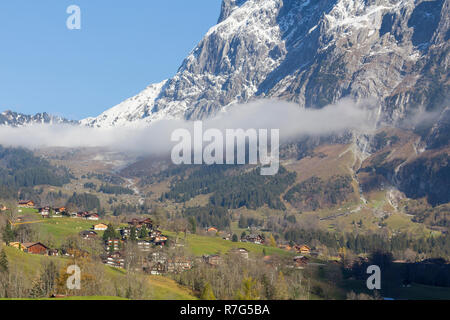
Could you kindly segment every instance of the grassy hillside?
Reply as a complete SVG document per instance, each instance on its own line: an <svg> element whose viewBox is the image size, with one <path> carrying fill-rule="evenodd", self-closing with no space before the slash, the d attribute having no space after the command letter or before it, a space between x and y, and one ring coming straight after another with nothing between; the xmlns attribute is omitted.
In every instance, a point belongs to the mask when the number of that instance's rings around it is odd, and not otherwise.
<svg viewBox="0 0 450 320"><path fill-rule="evenodd" d="M57 265L58 269L66 265L70 260L66 258L58 257L49 257L24 253L17 249L10 247L4 247L10 267L20 271L30 284L35 278L39 276L42 266L45 261L53 261ZM145 298L153 300L192 300L196 299L194 293L188 289L181 286L171 279L161 276L151 276L145 276L148 282L150 289L149 295ZM111 281L125 281L126 274L125 270L113 268L108 266L104 266L105 270L105 277ZM125 298L110 296L90 296L88 297L67 297L62 299L69 300L120 300Z"/></svg>
<svg viewBox="0 0 450 320"><path fill-rule="evenodd" d="M181 286L174 281L166 277L160 276L148 276L148 281L153 288L153 300L195 300L197 299L190 290Z"/></svg>
<svg viewBox="0 0 450 320"><path fill-rule="evenodd" d="M214 237L195 235L189 234L187 237L187 244L188 248L193 254L197 256L220 253L225 254L230 250L234 248L244 248L248 250L252 253L258 254L262 254L264 248L268 255L276 254L284 256L290 255L292 253L278 248L261 245L257 245L257 244L240 242L236 243L231 241L224 240L218 237ZM171 232L164 232L169 236L175 238L175 233ZM179 237L184 238L184 234Z"/></svg>

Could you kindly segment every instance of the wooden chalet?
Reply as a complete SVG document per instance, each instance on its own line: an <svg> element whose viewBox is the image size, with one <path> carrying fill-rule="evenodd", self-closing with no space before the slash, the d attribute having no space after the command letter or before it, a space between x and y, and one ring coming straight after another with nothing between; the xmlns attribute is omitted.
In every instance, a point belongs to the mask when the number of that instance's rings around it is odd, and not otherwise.
<svg viewBox="0 0 450 320"><path fill-rule="evenodd" d="M121 250L122 245L122 241L118 239L110 239L105 242L106 249L107 251L111 251L111 249L115 252L117 252Z"/></svg>
<svg viewBox="0 0 450 320"><path fill-rule="evenodd" d="M244 259L248 259L249 257L249 251L247 249L243 248L234 248L229 251L230 255L231 254L242 257Z"/></svg>
<svg viewBox="0 0 450 320"><path fill-rule="evenodd" d="M22 244L24 252L35 254L47 255L49 250L49 248L39 242L31 242L29 243L24 243Z"/></svg>
<svg viewBox="0 0 450 320"><path fill-rule="evenodd" d="M264 241L263 237L261 235L251 234L241 238L242 243L243 242L248 242L256 244L262 244Z"/></svg>
<svg viewBox="0 0 450 320"><path fill-rule="evenodd" d="M301 254L311 254L311 248L309 246L305 245L301 245L299 246L295 246L296 251Z"/></svg>
<svg viewBox="0 0 450 320"><path fill-rule="evenodd" d="M210 233L217 233L219 230L218 229L214 227L209 227L211 228L207 228L207 232Z"/></svg>
<svg viewBox="0 0 450 320"><path fill-rule="evenodd" d="M167 272L172 273L179 273L184 271L189 270L192 268L192 262L190 259L183 257L176 257L167 261Z"/></svg>
<svg viewBox="0 0 450 320"><path fill-rule="evenodd" d="M133 226L137 229L141 229L144 225L148 230L152 230L153 228L153 224L152 220L148 218L144 219L139 219L135 218L128 222L128 223L130 227L134 227Z"/></svg>
<svg viewBox="0 0 450 320"><path fill-rule="evenodd" d="M125 266L125 260L123 256L120 252L114 252L116 253L109 254L103 259L104 263L112 267L119 268L124 268Z"/></svg>
<svg viewBox="0 0 450 320"><path fill-rule="evenodd" d="M207 264L211 266L217 266L221 264L223 260L221 256L219 255L204 255L203 257L203 261Z"/></svg>
<svg viewBox="0 0 450 320"><path fill-rule="evenodd" d="M80 237L87 240L96 238L98 236L97 232L96 232L92 230L84 230L86 231L82 231L79 233Z"/></svg>
<svg viewBox="0 0 450 320"><path fill-rule="evenodd" d="M304 267L308 264L309 259L307 257L303 256L297 256L293 258L294 266L295 267L300 269Z"/></svg>
<svg viewBox="0 0 450 320"><path fill-rule="evenodd" d="M94 221L98 221L100 219L98 214L90 214L86 216L86 219L89 220Z"/></svg>
<svg viewBox="0 0 450 320"><path fill-rule="evenodd" d="M101 224L97 224L93 226L93 229L96 231L106 231L108 227L106 224L100 223Z"/></svg>
<svg viewBox="0 0 450 320"><path fill-rule="evenodd" d="M157 262L152 262L148 263L143 266L143 271L149 274L154 275L161 275L166 273L167 271L167 265L164 263L159 261Z"/></svg>
<svg viewBox="0 0 450 320"><path fill-rule="evenodd" d="M30 200L22 200L18 202L18 207L23 208L34 208L35 206L35 205L34 201Z"/></svg>

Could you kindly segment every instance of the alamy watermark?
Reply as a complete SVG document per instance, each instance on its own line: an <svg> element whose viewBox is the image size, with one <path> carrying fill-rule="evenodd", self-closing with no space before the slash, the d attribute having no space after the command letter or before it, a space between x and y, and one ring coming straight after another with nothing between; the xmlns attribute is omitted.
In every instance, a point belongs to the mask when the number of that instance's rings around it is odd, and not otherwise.
<svg viewBox="0 0 450 320"><path fill-rule="evenodd" d="M210 128L203 131L203 121L194 121L193 137L188 129L177 129L171 134L171 142L179 142L172 149L171 157L174 164L204 164L208 165L219 164L225 164L229 165L236 164L244 164L261 165L261 175L274 175L278 173L279 167L279 129L270 129L270 155L269 152L269 129L226 129L224 135L220 129ZM207 143L206 147L203 143Z"/></svg>
<svg viewBox="0 0 450 320"><path fill-rule="evenodd" d="M368 289L371 290L376 290L374 289L380 290L381 288L381 270L379 266L375 265L372 265L367 268L367 274L371 274L371 275L367 280L366 284Z"/></svg>
<svg viewBox="0 0 450 320"><path fill-rule="evenodd" d="M79 6L75 5L71 5L67 8L66 13L70 15L67 19L66 21L66 25L69 30L80 30L81 28L81 10Z"/></svg>
<svg viewBox="0 0 450 320"><path fill-rule="evenodd" d="M81 290L81 271L78 265L72 265L68 267L66 272L70 275L67 280L66 285L69 290Z"/></svg>

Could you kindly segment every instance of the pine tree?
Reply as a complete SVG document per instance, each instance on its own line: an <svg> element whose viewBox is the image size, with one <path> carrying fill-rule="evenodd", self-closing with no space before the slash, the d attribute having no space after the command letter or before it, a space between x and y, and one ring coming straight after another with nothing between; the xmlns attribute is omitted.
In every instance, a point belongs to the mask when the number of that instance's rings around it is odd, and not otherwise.
<svg viewBox="0 0 450 320"><path fill-rule="evenodd" d="M204 287L200 297L201 300L216 300L216 298L211 287L210 283L208 282L207 282Z"/></svg>
<svg viewBox="0 0 450 320"><path fill-rule="evenodd" d="M109 224L107 230L106 229L103 235L103 240L106 241L108 240L117 238L117 235L115 230L113 226L114 225Z"/></svg>
<svg viewBox="0 0 450 320"><path fill-rule="evenodd" d="M6 254L4 249L3 248L0 254L0 272L7 272L8 270L8 262Z"/></svg>
<svg viewBox="0 0 450 320"><path fill-rule="evenodd" d="M140 229L139 236L139 238L143 239L147 237L148 237L148 231L145 225Z"/></svg>
<svg viewBox="0 0 450 320"><path fill-rule="evenodd" d="M10 242L14 241L14 232L10 223L8 222L5 226L4 228L2 238L3 236L3 241L7 244L5 245L9 245Z"/></svg>
<svg viewBox="0 0 450 320"><path fill-rule="evenodd" d="M196 234L196 231L197 225L195 220L194 217L190 217L189 219L189 223L190 229L193 234Z"/></svg>
<svg viewBox="0 0 450 320"><path fill-rule="evenodd" d="M130 240L132 241L136 241L137 237L136 227L133 226L130 231Z"/></svg>

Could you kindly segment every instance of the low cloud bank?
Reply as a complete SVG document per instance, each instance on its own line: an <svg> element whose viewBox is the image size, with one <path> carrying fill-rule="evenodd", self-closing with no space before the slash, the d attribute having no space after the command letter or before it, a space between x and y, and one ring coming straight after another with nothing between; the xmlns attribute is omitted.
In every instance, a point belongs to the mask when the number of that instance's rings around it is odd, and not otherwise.
<svg viewBox="0 0 450 320"><path fill-rule="evenodd" d="M349 100L343 100L336 104L320 109L302 109L295 104L274 100L261 100L252 103L236 105L210 119L203 121L203 128L216 128L223 131L227 129L280 129L281 141L303 135L325 135L342 132L346 130L368 130L374 126L373 113L374 105L370 100L357 104ZM163 120L141 127L93 128L69 125L34 125L18 128L0 127L0 144L6 146L19 146L33 149L44 147L105 147L120 151L128 151L141 152L145 154L158 154L168 152L175 143L171 142L170 138L173 131L180 128L185 128L192 132L193 122L178 120Z"/></svg>

